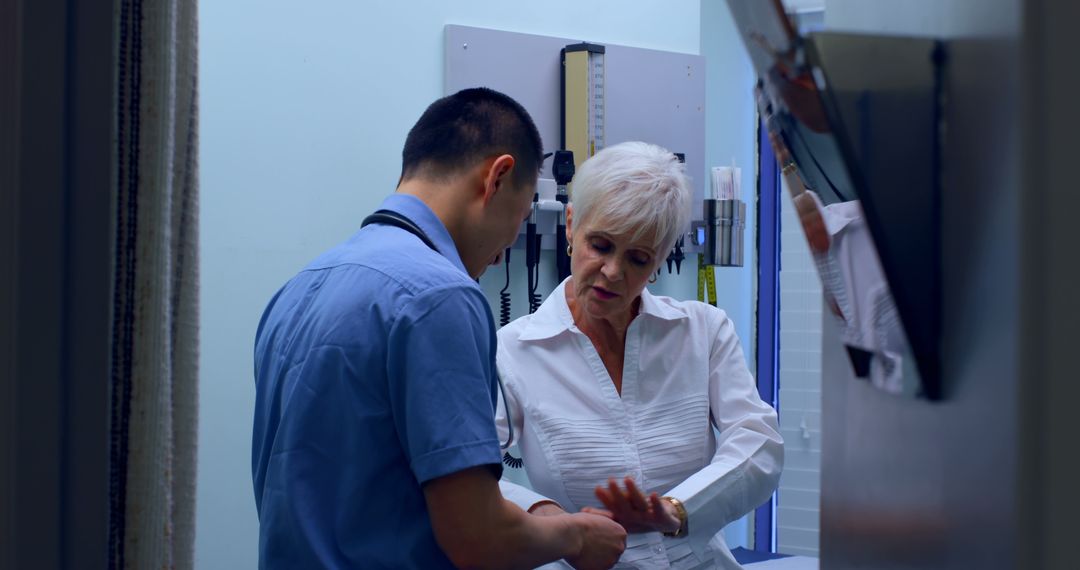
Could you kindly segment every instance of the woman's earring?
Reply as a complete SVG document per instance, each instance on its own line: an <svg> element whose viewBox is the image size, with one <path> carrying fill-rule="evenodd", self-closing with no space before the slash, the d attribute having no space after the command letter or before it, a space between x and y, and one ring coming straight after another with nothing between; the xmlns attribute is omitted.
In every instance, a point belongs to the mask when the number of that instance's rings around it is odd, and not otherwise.
<svg viewBox="0 0 1080 570"><path fill-rule="evenodd" d="M568 244L566 250L566 252L567 256L571 256L572 254L573 249L572 244Z"/></svg>
<svg viewBox="0 0 1080 570"><path fill-rule="evenodd" d="M648 282L651 284L656 282L658 277L658 274L654 274L650 280Z"/></svg>

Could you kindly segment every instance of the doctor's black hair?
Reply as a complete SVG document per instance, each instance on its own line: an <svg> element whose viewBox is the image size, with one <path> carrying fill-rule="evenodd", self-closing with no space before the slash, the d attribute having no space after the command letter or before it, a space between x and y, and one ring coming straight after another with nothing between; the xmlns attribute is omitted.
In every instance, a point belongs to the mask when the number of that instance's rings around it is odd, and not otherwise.
<svg viewBox="0 0 1080 570"><path fill-rule="evenodd" d="M443 179L452 176L486 158L501 154L509 154L515 158L513 177L517 185L534 182L543 160L541 137L530 115L518 102L503 93L487 88L469 88L437 100L428 107L408 134L402 153L401 181L416 177Z"/></svg>

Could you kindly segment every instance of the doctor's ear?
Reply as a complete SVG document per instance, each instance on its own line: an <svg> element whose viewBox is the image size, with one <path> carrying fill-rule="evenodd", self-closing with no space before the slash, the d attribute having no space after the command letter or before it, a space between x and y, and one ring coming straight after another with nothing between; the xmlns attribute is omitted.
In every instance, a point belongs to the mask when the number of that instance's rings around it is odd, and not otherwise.
<svg viewBox="0 0 1080 570"><path fill-rule="evenodd" d="M572 241L573 208L573 204L567 204L566 209L566 237L568 242Z"/></svg>
<svg viewBox="0 0 1080 570"><path fill-rule="evenodd" d="M485 201L490 200L505 181L509 180L512 174L515 163L514 157L508 154L503 154L487 160L491 161L483 176L483 186Z"/></svg>

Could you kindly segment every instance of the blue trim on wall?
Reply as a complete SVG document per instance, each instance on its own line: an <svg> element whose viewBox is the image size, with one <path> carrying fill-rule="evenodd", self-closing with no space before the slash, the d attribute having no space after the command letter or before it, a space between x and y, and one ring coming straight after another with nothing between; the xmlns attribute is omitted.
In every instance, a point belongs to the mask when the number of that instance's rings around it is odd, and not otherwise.
<svg viewBox="0 0 1080 570"><path fill-rule="evenodd" d="M759 120L758 129L758 188L757 227L758 275L756 356L757 384L760 398L778 410L779 300L780 245L780 211L779 202L780 188L779 171L773 150L769 142L765 126ZM776 493L768 501L756 509L754 521L754 550L760 552L775 552L775 529Z"/></svg>

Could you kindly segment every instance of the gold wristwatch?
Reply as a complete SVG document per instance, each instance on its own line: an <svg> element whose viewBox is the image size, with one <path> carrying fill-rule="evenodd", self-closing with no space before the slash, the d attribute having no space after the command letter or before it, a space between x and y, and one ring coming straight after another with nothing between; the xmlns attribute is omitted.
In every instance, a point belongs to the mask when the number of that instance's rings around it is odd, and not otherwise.
<svg viewBox="0 0 1080 570"><path fill-rule="evenodd" d="M661 498L668 501L674 506L680 521L680 528L673 532L664 532L663 535L670 537L680 537L685 536L688 532L688 517L686 509L680 500L669 496L665 496Z"/></svg>

